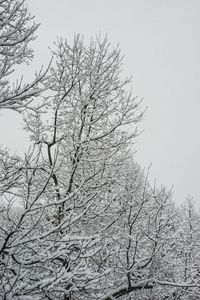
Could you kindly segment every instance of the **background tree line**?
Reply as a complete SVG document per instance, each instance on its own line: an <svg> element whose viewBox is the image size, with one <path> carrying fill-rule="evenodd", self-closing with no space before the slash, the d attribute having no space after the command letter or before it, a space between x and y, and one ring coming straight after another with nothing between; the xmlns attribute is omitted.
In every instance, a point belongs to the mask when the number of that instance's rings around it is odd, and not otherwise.
<svg viewBox="0 0 200 300"><path fill-rule="evenodd" d="M106 37L102 40L98 37L87 46L79 35L75 36L71 46L66 39L58 39L56 46L56 50L52 52L53 61L45 72L39 71L32 83L26 83L20 78L13 88L9 81L9 75L15 71L16 66L33 59L33 53L29 46L38 27L24 5L24 1L2 0L0 4L0 108L13 110L23 115L25 128L30 135L30 149L24 158L10 154L8 149L0 148L0 299L102 299L198 299L200 292L200 215L195 211L193 199L189 195L183 207L175 207L172 197L172 192L163 187L158 188L149 184L147 175L133 159L133 140L138 135L137 126L143 117L139 101L129 90L130 79L121 79L122 60L119 48L112 48Z"/></svg>

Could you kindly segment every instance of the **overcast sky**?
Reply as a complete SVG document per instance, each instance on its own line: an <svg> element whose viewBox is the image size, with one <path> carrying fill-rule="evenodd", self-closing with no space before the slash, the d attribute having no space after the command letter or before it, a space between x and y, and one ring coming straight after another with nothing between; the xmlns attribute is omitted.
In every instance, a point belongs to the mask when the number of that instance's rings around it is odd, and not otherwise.
<svg viewBox="0 0 200 300"><path fill-rule="evenodd" d="M133 94L143 99L143 108L148 107L144 121L140 125L139 129L145 131L137 138L135 159L146 169L152 163L150 175L151 182L156 178L157 185L163 184L169 188L174 185L174 199L178 204L183 202L189 192L194 198L199 207L200 204L200 86L200 0L56 0L25 0L30 12L41 25L37 32L38 38L32 45L35 52L35 59L25 73L24 78L30 79L32 75L42 64L47 65L50 58L48 47L52 47L57 35L72 41L75 32L85 36L85 43L100 32L103 37L107 32L110 43L115 46L119 43L124 58L123 77L132 75ZM17 135L16 129L20 128L20 116L16 116L16 113L9 113L0 117L1 127L6 130L1 131L1 141L5 146L17 148L22 152L26 152L23 130Z"/></svg>

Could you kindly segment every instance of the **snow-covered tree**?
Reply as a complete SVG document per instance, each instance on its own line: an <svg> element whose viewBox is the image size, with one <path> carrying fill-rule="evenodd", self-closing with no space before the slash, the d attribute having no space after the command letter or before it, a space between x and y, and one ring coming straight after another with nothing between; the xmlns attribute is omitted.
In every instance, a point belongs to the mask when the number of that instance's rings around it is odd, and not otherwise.
<svg viewBox="0 0 200 300"><path fill-rule="evenodd" d="M187 284L188 282L193 283L194 287L187 287L187 286L183 289L178 289L177 294L182 299L190 299L195 300L199 298L200 288L200 229L200 216L197 212L195 208L195 203L192 197L188 196L185 201L184 205L179 208L175 224L174 246L172 250L174 257L173 261L174 265L174 277L177 281L182 282Z"/></svg>
<svg viewBox="0 0 200 300"><path fill-rule="evenodd" d="M173 206L171 198L171 193L164 188L158 189L152 188L149 184L147 178L141 170L137 168L134 164L132 168L126 175L126 179L124 185L124 193L122 202L123 213L114 226L112 235L113 243L112 255L109 263L113 265L112 274L109 278L107 287L107 293L100 299L129 299L130 295L137 299L155 299L157 281L161 280L166 267L166 263L161 264L169 245L173 215Z"/></svg>
<svg viewBox="0 0 200 300"><path fill-rule="evenodd" d="M51 76L48 83L50 97L45 100L46 113L26 110L25 115L26 129L30 132L30 136L33 143L32 149L20 166L20 176L18 188L14 191L16 200L23 207L22 212L12 219L9 207L2 211L12 220L8 231L3 227L2 239L3 273L2 279L3 293L14 299L23 295L54 298L58 299L85 298L94 298L95 284L108 270L99 270L99 264L92 258L102 249L104 232L119 216L118 208L108 219L107 210L109 206L115 207L115 200L121 192L121 187L116 184L120 182L120 171L124 163L128 158L131 141L137 134L135 127L129 132L125 130L126 126L134 126L141 120L142 114L138 111L139 105L136 100L126 89L129 79L122 81L119 76L121 64L120 51L116 49L110 50L106 38L102 43L99 39L90 43L89 47L85 46L78 35L71 46L65 41L59 40L57 51L53 53L56 58L56 67L51 67Z"/></svg>
<svg viewBox="0 0 200 300"><path fill-rule="evenodd" d="M35 24L33 21L33 17L30 16L24 4L24 0L1 0L0 3L0 109L4 109L23 110L31 102L32 98L38 96L41 92L42 87L40 85L44 80L46 72L39 72L31 83L24 83L23 78L19 79L16 83L11 86L9 78L11 74L15 71L16 66L25 63L29 63L33 56L33 50L29 47L29 43L35 39L34 35L39 25Z"/></svg>

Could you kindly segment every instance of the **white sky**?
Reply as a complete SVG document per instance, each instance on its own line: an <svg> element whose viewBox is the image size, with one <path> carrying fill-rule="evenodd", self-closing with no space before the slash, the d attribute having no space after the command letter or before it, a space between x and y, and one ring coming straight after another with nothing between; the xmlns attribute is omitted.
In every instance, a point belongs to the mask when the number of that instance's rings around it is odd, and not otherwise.
<svg viewBox="0 0 200 300"><path fill-rule="evenodd" d="M35 62L25 71L24 78L30 79L35 70L40 68L41 64L47 65L50 58L48 47L52 47L57 36L62 36L72 42L74 33L79 33L84 36L86 42L100 32L103 37L107 32L109 40L113 46L119 44L124 56L124 77L132 75L133 94L143 99L143 108L148 107L145 119L140 125L139 130L146 130L137 139L135 159L146 169L152 162L150 177L151 182L156 178L157 185L163 184L169 188L174 185L174 200L178 203L182 203L189 192L194 197L196 204L200 206L200 125L199 117L200 107L200 0L56 0L26 0L31 14L36 16L36 22L40 22L41 26L37 32L38 38L32 45L35 52ZM26 149L22 130L18 135L15 129L20 128L20 118L15 112L7 113L0 117L1 129L1 142L6 146L18 149L23 153Z"/></svg>

